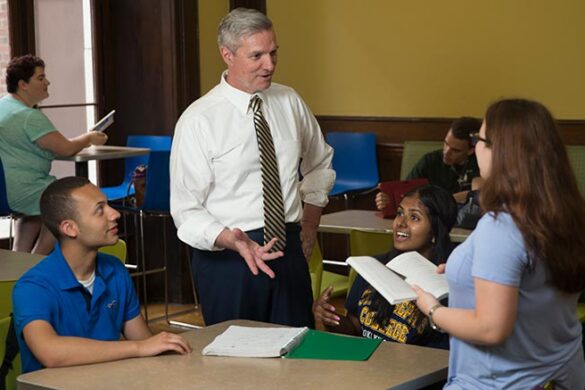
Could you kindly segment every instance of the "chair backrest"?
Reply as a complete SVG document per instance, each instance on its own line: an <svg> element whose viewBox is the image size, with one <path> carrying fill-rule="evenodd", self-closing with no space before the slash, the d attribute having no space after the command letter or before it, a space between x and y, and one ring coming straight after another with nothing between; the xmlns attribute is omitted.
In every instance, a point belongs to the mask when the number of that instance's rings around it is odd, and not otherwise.
<svg viewBox="0 0 585 390"><path fill-rule="evenodd" d="M404 181L412 169L424 154L443 148L443 142L439 141L405 141L404 144L401 167L400 179Z"/></svg>
<svg viewBox="0 0 585 390"><path fill-rule="evenodd" d="M146 178L145 198L141 210L170 212L170 180L169 167L170 151L151 151L148 160L148 168Z"/></svg>
<svg viewBox="0 0 585 390"><path fill-rule="evenodd" d="M320 296L321 290L322 279L323 269L323 257L319 245L316 241L315 243L309 263L309 269L311 278L311 282L313 295L313 299L316 300Z"/></svg>
<svg viewBox="0 0 585 390"><path fill-rule="evenodd" d="M12 291L16 282L17 281L11 280L13 281L0 281L0 318L8 317L12 311Z"/></svg>
<svg viewBox="0 0 585 390"><path fill-rule="evenodd" d="M171 136L149 135L129 135L127 141L127 146L132 147L137 147L148 148L152 151L171 151L172 138ZM143 164L147 166L149 155L145 155L129 157L125 159L125 172L124 181L129 183L133 171L137 166Z"/></svg>
<svg viewBox="0 0 585 390"><path fill-rule="evenodd" d="M393 243L393 235L389 233L385 233L357 230L351 230L350 235L350 252L351 256L373 256L383 254L389 251ZM352 268L349 273L348 294L351 289L351 287L357 275L354 269Z"/></svg>
<svg viewBox="0 0 585 390"><path fill-rule="evenodd" d="M121 262L125 264L127 256L127 246L125 241L119 238L117 243L113 245L101 247L98 251L104 253L117 257Z"/></svg>
<svg viewBox="0 0 585 390"><path fill-rule="evenodd" d="M326 134L327 143L334 149L333 161L332 162L333 168L336 172L336 183L341 181L359 183L357 188L349 188L349 190L361 190L375 187L379 181L379 175L377 162L376 143L376 135L372 133L336 132L330 132ZM335 188L330 194L335 195Z"/></svg>
<svg viewBox="0 0 585 390"><path fill-rule="evenodd" d="M578 187L582 195L585 196L585 145L567 145L567 153L577 181Z"/></svg>
<svg viewBox="0 0 585 390"><path fill-rule="evenodd" d="M5 387L0 384L0 388L8 390L14 390L17 388L16 383L17 383L16 378L20 375L22 371L21 366L21 362L20 353L17 353L12 362L12 369L9 370L6 376L4 385ZM11 317L0 318L0 363L4 360L6 352L6 342L11 321ZM17 340L11 340L12 343ZM14 345L16 348L17 344Z"/></svg>
<svg viewBox="0 0 585 390"><path fill-rule="evenodd" d="M5 177L3 165L0 158L0 216L6 216L12 214L12 210L10 208L7 198L7 193Z"/></svg>

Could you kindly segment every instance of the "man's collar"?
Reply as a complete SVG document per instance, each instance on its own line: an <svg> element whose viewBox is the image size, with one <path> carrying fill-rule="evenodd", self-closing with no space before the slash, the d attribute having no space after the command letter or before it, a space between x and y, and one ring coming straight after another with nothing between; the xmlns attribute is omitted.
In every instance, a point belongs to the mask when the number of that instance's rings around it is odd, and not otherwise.
<svg viewBox="0 0 585 390"><path fill-rule="evenodd" d="M261 91L251 94L240 90L234 87L228 83L226 79L228 71L227 70L222 73L220 83L221 88L223 93L228 100L244 115L250 114L249 107L251 98L255 95L259 96L263 101L263 105L266 106L266 95Z"/></svg>
<svg viewBox="0 0 585 390"><path fill-rule="evenodd" d="M71 268L64 257L59 243L56 243L53 252L48 256L54 259L55 274L58 282L58 286L63 290L79 288L80 284L74 274ZM106 265L103 261L99 261L100 255L99 252L96 258L96 265L95 267L96 277L101 277L105 280L112 272L112 268Z"/></svg>

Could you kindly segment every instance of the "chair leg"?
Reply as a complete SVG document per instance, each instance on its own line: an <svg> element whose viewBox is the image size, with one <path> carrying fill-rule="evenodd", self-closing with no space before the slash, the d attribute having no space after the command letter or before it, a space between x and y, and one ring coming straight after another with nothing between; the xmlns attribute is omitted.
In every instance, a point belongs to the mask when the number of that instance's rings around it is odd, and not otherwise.
<svg viewBox="0 0 585 390"><path fill-rule="evenodd" d="M186 256L190 278L191 286L194 302L194 307L190 309L184 310L173 314L173 316L188 313L199 309L199 302L196 291L190 256L189 246L185 244L186 252L187 256ZM171 320L167 321L169 325L173 326L177 326L192 329L197 329L201 327L184 322Z"/></svg>
<svg viewBox="0 0 585 390"><path fill-rule="evenodd" d="M194 305L197 310L199 306L199 302L196 290L193 272L190 256L189 250L189 246L185 245L187 249L187 261L190 279L190 282L194 301Z"/></svg>
<svg viewBox="0 0 585 390"><path fill-rule="evenodd" d="M13 246L14 237L13 236L13 228L14 218L12 214L9 217L9 241L8 246L9 244L9 250L12 250Z"/></svg>
<svg viewBox="0 0 585 390"><path fill-rule="evenodd" d="M168 301L168 257L167 248L166 227L166 223L167 219L164 217L162 217L163 227L163 256L164 266L163 264L164 272L163 270L164 276L164 294L165 316L165 321L169 324Z"/></svg>
<svg viewBox="0 0 585 390"><path fill-rule="evenodd" d="M145 320L148 324L149 319L148 318L148 308L147 285L146 260L145 259L144 236L144 214L142 210L140 210L139 215L139 224L140 222L139 229L140 229L139 238L141 257L141 261L142 283L144 298L144 306Z"/></svg>

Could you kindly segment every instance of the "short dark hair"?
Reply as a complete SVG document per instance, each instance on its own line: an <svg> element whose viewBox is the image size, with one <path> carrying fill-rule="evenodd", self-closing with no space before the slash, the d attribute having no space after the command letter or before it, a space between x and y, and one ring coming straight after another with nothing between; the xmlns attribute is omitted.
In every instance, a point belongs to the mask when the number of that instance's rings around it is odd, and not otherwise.
<svg viewBox="0 0 585 390"><path fill-rule="evenodd" d="M474 133L479 132L482 123L479 119L472 117L468 117L464 116L459 118L452 122L450 130L455 137L462 140L468 141L471 147L471 142L470 135Z"/></svg>
<svg viewBox="0 0 585 390"><path fill-rule="evenodd" d="M62 234L59 229L59 225L63 220L70 219L75 220L78 216L77 209L74 201L70 194L75 190L91 183L87 178L73 176L60 179L53 182L46 188L41 196L40 203L41 219L45 225L57 239L59 242L62 237Z"/></svg>
<svg viewBox="0 0 585 390"><path fill-rule="evenodd" d="M13 58L8 65L6 72L6 84L8 93L13 93L17 92L19 80L22 80L28 83L34 74L37 67L45 68L45 64L42 59L30 54Z"/></svg>

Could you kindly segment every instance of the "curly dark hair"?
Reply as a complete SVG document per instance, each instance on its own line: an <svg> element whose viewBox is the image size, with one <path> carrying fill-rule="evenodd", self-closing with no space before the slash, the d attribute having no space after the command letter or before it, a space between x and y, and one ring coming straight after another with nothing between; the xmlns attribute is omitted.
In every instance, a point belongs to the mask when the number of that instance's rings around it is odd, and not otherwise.
<svg viewBox="0 0 585 390"><path fill-rule="evenodd" d="M17 90L19 81L22 80L28 83L34 74L37 67L45 68L45 62L40 58L30 54L13 58L8 65L6 72L6 81L7 91L14 94Z"/></svg>

